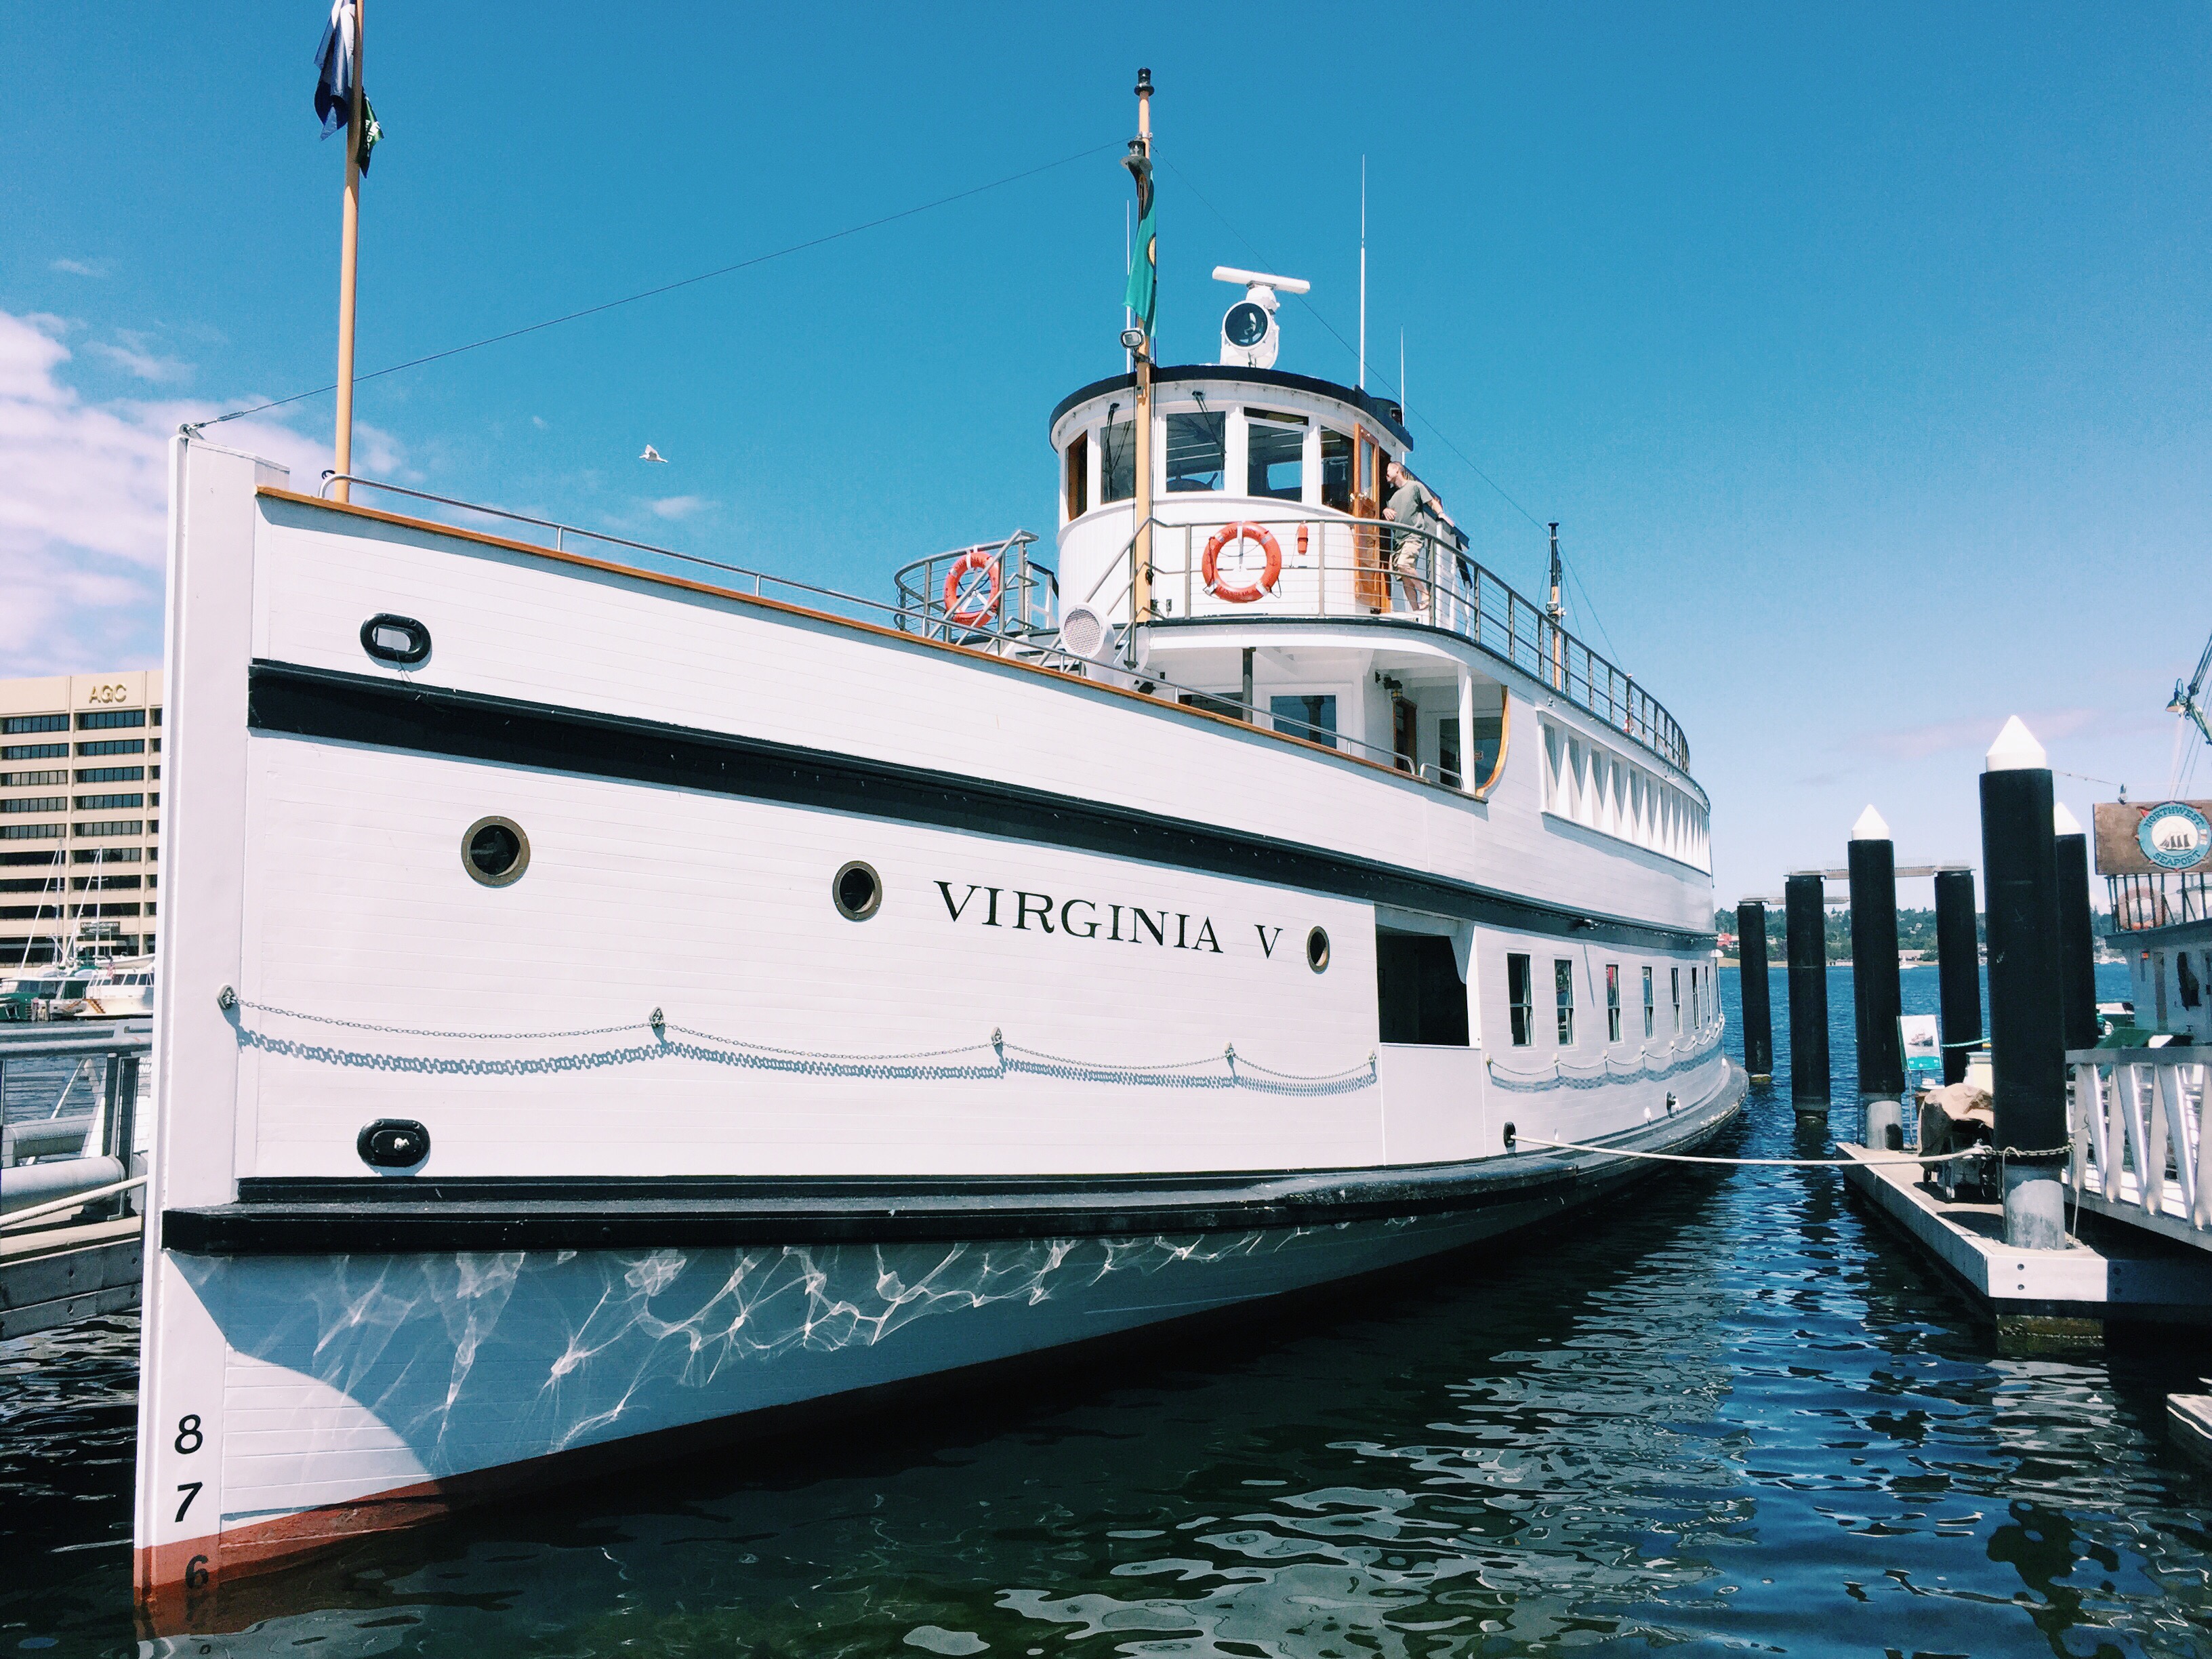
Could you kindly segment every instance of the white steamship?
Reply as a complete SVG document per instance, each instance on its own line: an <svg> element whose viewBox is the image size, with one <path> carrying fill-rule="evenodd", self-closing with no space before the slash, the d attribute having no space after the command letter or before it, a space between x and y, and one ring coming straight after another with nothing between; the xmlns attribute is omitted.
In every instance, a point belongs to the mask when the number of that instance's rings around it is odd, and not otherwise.
<svg viewBox="0 0 2212 1659"><path fill-rule="evenodd" d="M270 1562L504 1489L778 1421L779 1414L1407 1264L1558 1216L1662 1166L1578 1149L1685 1150L1736 1110L1744 1079L1722 1053L1705 799L1680 729L1652 696L1474 562L1449 526L1386 523L1387 469L1413 447L1400 410L1356 388L1273 368L1275 278L1247 279L1216 364L1125 372L1073 392L1049 417L1060 517L1053 558L1025 534L915 562L882 604L577 532L343 480L317 493L265 462L186 434L173 449L165 903L137 1526L138 1585L155 1629L220 1622L225 1589Z"/></svg>

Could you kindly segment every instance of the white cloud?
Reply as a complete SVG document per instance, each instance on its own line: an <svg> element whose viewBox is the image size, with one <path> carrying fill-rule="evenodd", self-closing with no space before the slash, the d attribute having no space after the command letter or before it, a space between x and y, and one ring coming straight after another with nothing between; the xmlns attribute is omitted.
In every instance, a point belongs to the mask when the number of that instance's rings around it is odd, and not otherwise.
<svg viewBox="0 0 2212 1659"><path fill-rule="evenodd" d="M544 430L548 429L548 422L541 416L534 415L530 417L532 424L538 430Z"/></svg>
<svg viewBox="0 0 2212 1659"><path fill-rule="evenodd" d="M0 313L0 677L81 672L158 660L161 650L162 570L166 552L167 441L182 422L207 420L222 410L204 400L86 402L58 377L71 357L48 320ZM329 462L329 447L273 422L247 418L211 429L211 439L290 467L295 488L313 490ZM369 471L399 471L404 459L389 434L361 428Z"/></svg>
<svg viewBox="0 0 2212 1659"><path fill-rule="evenodd" d="M100 279L109 273L110 263L105 259L83 261L65 258L58 258L51 262L51 269L58 272Z"/></svg>
<svg viewBox="0 0 2212 1659"><path fill-rule="evenodd" d="M159 356L147 349L145 336L125 332L118 334L122 343L88 343L85 348L133 376L155 385L180 385L191 380L196 366L176 358Z"/></svg>
<svg viewBox="0 0 2212 1659"><path fill-rule="evenodd" d="M667 520L681 520L694 515L713 504L706 499L694 495L685 495L651 501L647 506L656 516Z"/></svg>

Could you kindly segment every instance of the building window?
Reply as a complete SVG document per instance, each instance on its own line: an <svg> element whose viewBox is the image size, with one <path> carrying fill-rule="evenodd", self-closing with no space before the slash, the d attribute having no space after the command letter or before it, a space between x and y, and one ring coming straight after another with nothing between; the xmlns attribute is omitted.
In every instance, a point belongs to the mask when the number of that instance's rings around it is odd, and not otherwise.
<svg viewBox="0 0 2212 1659"><path fill-rule="evenodd" d="M78 714L76 718L77 730L95 730L144 726L147 723L147 713L143 708L100 710Z"/></svg>
<svg viewBox="0 0 2212 1659"><path fill-rule="evenodd" d="M68 782L68 772L64 769L0 773L0 787L35 787Z"/></svg>
<svg viewBox="0 0 2212 1659"><path fill-rule="evenodd" d="M1305 433L1303 417L1261 414L1248 410L1247 495L1297 502L1303 498L1303 464Z"/></svg>
<svg viewBox="0 0 2212 1659"><path fill-rule="evenodd" d="M1217 491L1224 489L1225 464L1225 415L1202 413L1171 413L1165 416L1166 449L1165 487L1168 492Z"/></svg>
<svg viewBox="0 0 2212 1659"><path fill-rule="evenodd" d="M1511 1044L1517 1047L1529 1046L1533 1042L1533 989L1530 957L1525 954L1508 954L1507 965Z"/></svg>
<svg viewBox="0 0 2212 1659"><path fill-rule="evenodd" d="M59 823L17 823L0 824L0 840L26 840L61 839L64 827Z"/></svg>
<svg viewBox="0 0 2212 1659"><path fill-rule="evenodd" d="M143 834L143 820L105 820L74 824L74 835L79 838L97 838L116 836L135 836Z"/></svg>
<svg viewBox="0 0 2212 1659"><path fill-rule="evenodd" d="M1337 698L1333 695L1279 695L1269 697L1269 708L1273 731L1334 747L1337 742Z"/></svg>
<svg viewBox="0 0 2212 1659"><path fill-rule="evenodd" d="M37 744L0 746L0 760L14 761L66 757L70 747L67 743Z"/></svg>
<svg viewBox="0 0 2212 1659"><path fill-rule="evenodd" d="M1088 434L1079 431L1069 441L1065 453L1066 518L1072 520L1083 515L1088 509Z"/></svg>
<svg viewBox="0 0 2212 1659"><path fill-rule="evenodd" d="M1643 1015L1644 1036L1648 1039L1655 1036L1654 969L1647 964L1642 970Z"/></svg>
<svg viewBox="0 0 2212 1659"><path fill-rule="evenodd" d="M78 784L140 781L144 777L145 769L141 766L87 768L76 771L76 781ZM64 774L57 772L46 775L46 781L60 781L64 780Z"/></svg>
<svg viewBox="0 0 2212 1659"><path fill-rule="evenodd" d="M93 811L143 808L144 799L142 793L110 793L77 796L74 798L76 811Z"/></svg>
<svg viewBox="0 0 2212 1659"><path fill-rule="evenodd" d="M162 708L155 707L151 711L152 724L155 726L161 726L163 723L163 711Z"/></svg>
<svg viewBox="0 0 2212 1659"><path fill-rule="evenodd" d="M1607 963L1606 967L1606 981L1608 1042L1617 1043L1622 1039L1622 1015L1620 1000L1620 966L1616 963Z"/></svg>
<svg viewBox="0 0 2212 1659"><path fill-rule="evenodd" d="M70 860L75 863L107 865L121 863L133 863L154 857L154 848L121 848L75 850Z"/></svg>
<svg viewBox="0 0 2212 1659"><path fill-rule="evenodd" d="M80 742L76 745L76 752L80 757L129 754L141 754L145 752L145 739L131 738Z"/></svg>
<svg viewBox="0 0 2212 1659"><path fill-rule="evenodd" d="M1676 967L1670 969L1671 993L1674 1035L1679 1037L1683 1030L1680 969Z"/></svg>
<svg viewBox="0 0 2212 1659"><path fill-rule="evenodd" d="M100 890L141 889L144 879L137 874L72 878L70 884L72 890Z"/></svg>
<svg viewBox="0 0 2212 1659"><path fill-rule="evenodd" d="M0 801L0 813L11 814L42 813L67 811L67 797L28 797Z"/></svg>
<svg viewBox="0 0 2212 1659"><path fill-rule="evenodd" d="M1324 507L1347 513L1352 509L1354 462L1354 441L1347 434L1324 428L1321 433L1322 464L1322 502Z"/></svg>
<svg viewBox="0 0 2212 1659"><path fill-rule="evenodd" d="M1101 428L1101 504L1133 499L1135 493L1134 422L1109 422Z"/></svg>
<svg viewBox="0 0 2212 1659"><path fill-rule="evenodd" d="M1575 1040L1575 1014L1572 963L1571 959L1554 959L1555 993L1557 1012L1558 1040L1561 1046L1572 1046Z"/></svg>
<svg viewBox="0 0 2212 1659"><path fill-rule="evenodd" d="M9 735L65 731L69 729L69 718L65 714L9 716L0 721L0 731Z"/></svg>

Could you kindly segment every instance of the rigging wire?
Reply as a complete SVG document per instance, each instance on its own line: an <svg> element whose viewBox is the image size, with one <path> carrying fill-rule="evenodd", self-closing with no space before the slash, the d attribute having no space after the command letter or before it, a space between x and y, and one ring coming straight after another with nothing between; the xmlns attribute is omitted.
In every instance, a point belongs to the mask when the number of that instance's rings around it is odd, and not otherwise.
<svg viewBox="0 0 2212 1659"><path fill-rule="evenodd" d="M1451 436L1423 412L1411 415L1468 468L1535 529L1544 530L1547 526L1455 442ZM1267 263L1266 254L1205 195L1170 157L1160 157L1182 184L1263 266ZM1299 303L1346 352L1358 358L1359 353L1309 296L1299 295ZM1618 658L1619 653L1578 577L1572 577L1592 619ZM1386 377L1382 377L1387 388L1402 397L1402 388L1389 385Z"/></svg>
<svg viewBox="0 0 2212 1659"><path fill-rule="evenodd" d="M357 375L356 384L498 343L672 292L840 240L1009 185L1120 147L1118 138L957 192L698 274ZM196 428L207 427L280 407L337 390L335 383L191 423Z"/></svg>

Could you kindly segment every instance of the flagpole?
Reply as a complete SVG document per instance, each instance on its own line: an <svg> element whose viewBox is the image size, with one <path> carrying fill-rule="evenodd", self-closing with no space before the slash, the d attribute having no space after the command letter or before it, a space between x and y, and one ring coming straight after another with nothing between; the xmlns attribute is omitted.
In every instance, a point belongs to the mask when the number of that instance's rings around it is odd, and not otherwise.
<svg viewBox="0 0 2212 1659"><path fill-rule="evenodd" d="M1134 513L1137 524L1133 555L1132 623L1152 621L1152 536L1151 526L1153 502L1152 472L1152 339L1149 325L1143 348L1135 356L1134 461L1135 477ZM1150 106L1152 87L1149 69L1140 70L1137 86L1139 137L1141 155L1149 161L1152 152Z"/></svg>
<svg viewBox="0 0 2212 1659"><path fill-rule="evenodd" d="M346 131L346 155L340 274L335 465L335 499L349 501L355 369L355 327L361 173L359 159L365 113L363 0L352 0L354 28L351 108Z"/></svg>

